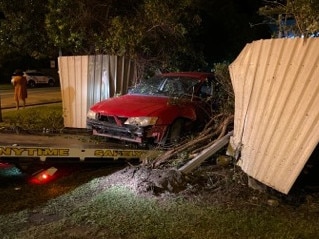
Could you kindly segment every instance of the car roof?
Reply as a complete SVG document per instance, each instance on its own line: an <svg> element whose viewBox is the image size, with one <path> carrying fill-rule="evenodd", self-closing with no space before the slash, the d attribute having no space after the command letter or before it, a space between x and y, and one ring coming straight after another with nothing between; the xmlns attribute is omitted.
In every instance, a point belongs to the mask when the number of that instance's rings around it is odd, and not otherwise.
<svg viewBox="0 0 319 239"><path fill-rule="evenodd" d="M26 70L25 73L42 73L42 72L35 70Z"/></svg>
<svg viewBox="0 0 319 239"><path fill-rule="evenodd" d="M164 73L160 75L165 76L170 76L179 77L177 76L186 77L202 79L205 79L209 77L214 77L214 73L210 72L171 72L169 73Z"/></svg>

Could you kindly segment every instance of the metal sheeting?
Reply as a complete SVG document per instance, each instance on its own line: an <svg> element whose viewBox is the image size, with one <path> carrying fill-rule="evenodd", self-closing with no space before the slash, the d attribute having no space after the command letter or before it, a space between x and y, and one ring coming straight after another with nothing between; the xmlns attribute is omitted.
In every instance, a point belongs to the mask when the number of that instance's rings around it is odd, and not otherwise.
<svg viewBox="0 0 319 239"><path fill-rule="evenodd" d="M290 190L319 141L319 71L318 67L319 57L319 38L313 38L307 39L297 38L295 39L276 39L260 40L246 45L235 61L229 67L235 97L234 134L230 141L231 146L241 152L238 164L246 173L264 184L281 192L287 194Z"/></svg>
<svg viewBox="0 0 319 239"><path fill-rule="evenodd" d="M123 57L108 55L91 55L89 56L63 56L58 58L59 70L63 110L64 124L65 127L76 128L86 128L86 115L90 106L104 99L112 97L116 94L123 94L127 92L128 88L137 79L135 63Z"/></svg>
<svg viewBox="0 0 319 239"><path fill-rule="evenodd" d="M59 74L61 90L63 113L64 123L64 127L84 128L86 127L86 120L87 106L86 108L88 83L87 79L88 71L88 56L72 56L68 57L58 57Z"/></svg>

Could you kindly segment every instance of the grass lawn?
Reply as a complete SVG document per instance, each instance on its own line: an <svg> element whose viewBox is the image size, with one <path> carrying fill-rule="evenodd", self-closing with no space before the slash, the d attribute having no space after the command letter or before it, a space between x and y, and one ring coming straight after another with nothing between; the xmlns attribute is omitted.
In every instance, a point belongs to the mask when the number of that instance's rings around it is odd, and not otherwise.
<svg viewBox="0 0 319 239"><path fill-rule="evenodd" d="M43 128L49 129L53 132L58 131L64 128L64 125L62 113L62 103L60 104L56 104L48 106L47 105L35 107L26 108L22 110L16 111L18 110L6 111L2 112L2 122L0 122L0 127L17 127L23 129L27 131L31 131L35 132L37 131L42 132Z"/></svg>
<svg viewBox="0 0 319 239"><path fill-rule="evenodd" d="M12 90L13 88L14 87L10 84L0 84L0 93L2 89L3 90Z"/></svg>

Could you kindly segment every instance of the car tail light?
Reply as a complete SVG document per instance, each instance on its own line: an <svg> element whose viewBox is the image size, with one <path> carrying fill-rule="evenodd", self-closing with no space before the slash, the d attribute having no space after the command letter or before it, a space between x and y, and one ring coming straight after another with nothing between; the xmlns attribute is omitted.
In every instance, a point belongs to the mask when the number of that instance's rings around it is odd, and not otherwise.
<svg viewBox="0 0 319 239"><path fill-rule="evenodd" d="M41 170L33 174L30 180L31 183L37 184L41 184L48 183L50 181L54 179L54 175L57 171L57 168L53 167L50 168L45 170Z"/></svg>

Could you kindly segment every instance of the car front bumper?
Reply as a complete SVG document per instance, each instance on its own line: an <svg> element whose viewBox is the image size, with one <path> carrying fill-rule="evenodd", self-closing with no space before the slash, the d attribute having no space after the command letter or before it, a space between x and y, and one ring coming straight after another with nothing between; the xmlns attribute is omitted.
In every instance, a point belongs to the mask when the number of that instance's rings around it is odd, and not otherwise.
<svg viewBox="0 0 319 239"><path fill-rule="evenodd" d="M120 126L116 124L113 124L108 122L91 119L87 119L87 128L92 129L93 135L101 136L109 138L117 139L125 141L138 143L141 144L153 142L156 143L161 141L164 136L166 131L168 127L166 126L149 126L143 127L128 125L124 125Z"/></svg>

